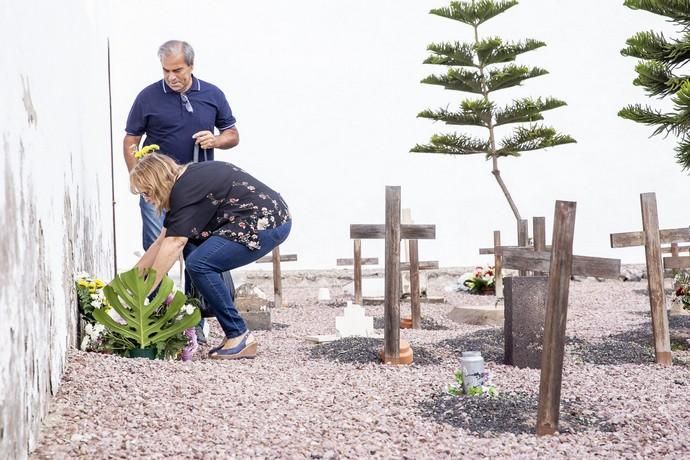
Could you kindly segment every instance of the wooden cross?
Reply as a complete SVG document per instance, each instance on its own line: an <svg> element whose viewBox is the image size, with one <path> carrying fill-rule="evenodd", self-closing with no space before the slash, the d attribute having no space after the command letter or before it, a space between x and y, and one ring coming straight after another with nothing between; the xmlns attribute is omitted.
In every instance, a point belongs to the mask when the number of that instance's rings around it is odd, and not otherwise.
<svg viewBox="0 0 690 460"><path fill-rule="evenodd" d="M620 274L620 260L580 256L574 256L572 252L576 203L572 202L557 201L555 208L554 225L551 251L536 251L530 248L517 248L501 247L501 252L503 267L513 269L537 272L548 272L548 277L540 386L536 431L538 435L553 434L558 428L561 387L570 279L572 275L617 278Z"/></svg>
<svg viewBox="0 0 690 460"><path fill-rule="evenodd" d="M423 225L401 224L401 190L399 186L386 186L385 211L385 225L351 224L350 229L350 239L385 239L385 258L384 262L385 272L384 297L384 363L400 364L400 339L399 335L400 327L400 244L401 240L435 239L435 225Z"/></svg>
<svg viewBox="0 0 690 460"><path fill-rule="evenodd" d="M663 280L663 262L661 252L661 244L666 244L690 240L690 228L666 229L660 231L655 193L642 193L640 196L643 230L639 232L615 233L610 235L612 248L631 247L644 245L646 262L648 286L655 350L656 363L664 365L672 365L672 358ZM683 257L670 257L668 263L668 268L683 268L683 263L676 265L676 261L685 262Z"/></svg>
<svg viewBox="0 0 690 460"><path fill-rule="evenodd" d="M494 247L490 248L479 248L479 255L494 254L494 274L496 295L501 296L502 290L502 249L507 248L515 248L532 249L536 251L546 251L550 249L546 244L546 238L545 217L533 217L533 246L528 246L527 225L527 220L521 220L518 229L518 246L501 246L501 233L497 230L493 232ZM518 274L523 277L527 274L525 270L519 270ZM540 272L535 272L534 275L540 275Z"/></svg>
<svg viewBox="0 0 690 460"><path fill-rule="evenodd" d="M362 305L362 265L378 265L379 261L378 258L361 258L361 239L354 239L354 259L336 259L336 266L353 266L354 270L354 303L357 304Z"/></svg>
<svg viewBox="0 0 690 460"><path fill-rule="evenodd" d="M256 263L272 263L273 265L274 302L274 307L283 307L281 262L293 261L297 261L297 254L280 255L279 245L272 250L272 255L263 257L257 260Z"/></svg>

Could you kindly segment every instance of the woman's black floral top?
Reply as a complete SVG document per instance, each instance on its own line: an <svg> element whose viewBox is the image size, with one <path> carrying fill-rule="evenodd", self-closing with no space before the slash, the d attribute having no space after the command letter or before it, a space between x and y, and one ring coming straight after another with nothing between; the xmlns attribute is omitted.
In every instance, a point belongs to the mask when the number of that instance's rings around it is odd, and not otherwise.
<svg viewBox="0 0 690 460"><path fill-rule="evenodd" d="M290 216L287 205L279 194L238 167L229 163L218 161L207 161L189 165L173 186L170 197L170 206L165 219L166 236L180 236L187 237L199 244L213 235L220 236L244 245L253 251L260 248L258 230L275 228L290 220Z"/></svg>

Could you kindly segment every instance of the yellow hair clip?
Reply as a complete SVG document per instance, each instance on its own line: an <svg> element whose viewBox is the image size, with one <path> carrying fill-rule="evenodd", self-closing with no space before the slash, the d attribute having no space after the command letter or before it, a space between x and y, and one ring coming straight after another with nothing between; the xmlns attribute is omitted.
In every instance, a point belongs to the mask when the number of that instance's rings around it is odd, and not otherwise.
<svg viewBox="0 0 690 460"><path fill-rule="evenodd" d="M156 151L160 148L159 146L155 144L151 144L151 145L146 146L134 153L134 157L138 159L140 159L149 154Z"/></svg>

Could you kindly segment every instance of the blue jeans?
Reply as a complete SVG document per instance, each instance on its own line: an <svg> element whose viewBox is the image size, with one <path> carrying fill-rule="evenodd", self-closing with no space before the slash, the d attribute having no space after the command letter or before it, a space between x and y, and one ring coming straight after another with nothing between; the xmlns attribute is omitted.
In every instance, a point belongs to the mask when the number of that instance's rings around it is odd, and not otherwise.
<svg viewBox="0 0 690 460"><path fill-rule="evenodd" d="M140 208L142 220L142 238L143 248L146 252L159 235L163 226L165 216L165 212L159 215L157 211L153 205L147 202L140 196Z"/></svg>
<svg viewBox="0 0 690 460"><path fill-rule="evenodd" d="M217 318L226 336L232 338L242 335L247 329L246 324L239 314L227 286L222 277L222 273L251 263L262 257L270 252L287 238L291 229L291 220L274 229L262 230L258 232L261 249L257 250L251 250L242 244L217 236L213 236L201 244L186 257L186 270L196 288L215 312Z"/></svg>

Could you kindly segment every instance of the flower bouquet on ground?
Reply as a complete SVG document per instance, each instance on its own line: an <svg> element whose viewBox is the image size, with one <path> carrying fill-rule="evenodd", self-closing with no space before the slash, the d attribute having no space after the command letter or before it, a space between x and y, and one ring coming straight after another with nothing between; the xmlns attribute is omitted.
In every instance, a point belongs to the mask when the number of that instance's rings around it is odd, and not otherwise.
<svg viewBox="0 0 690 460"><path fill-rule="evenodd" d="M681 303L683 308L690 311L690 274L683 272L677 274L674 278L674 284L675 288L674 295L672 301L676 303Z"/></svg>
<svg viewBox="0 0 690 460"><path fill-rule="evenodd" d="M460 291L466 291L475 294L495 293L495 286L494 267L490 266L485 268L478 265L473 272L464 273L459 280L457 289Z"/></svg>
<svg viewBox="0 0 690 460"><path fill-rule="evenodd" d="M177 359L185 348L194 346L192 334L185 334L186 329L192 329L201 320L198 308L189 302L184 294L175 288L172 280L165 276L160 284L156 294L151 300L147 297L155 281L155 272L150 271L144 275L140 275L137 268L119 275L107 286L101 281L87 275L81 275L76 282L79 295L80 311L86 324L80 348L86 350L116 353L123 356Z"/></svg>

